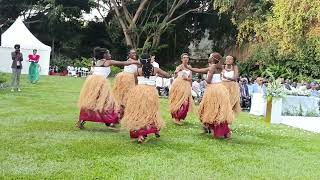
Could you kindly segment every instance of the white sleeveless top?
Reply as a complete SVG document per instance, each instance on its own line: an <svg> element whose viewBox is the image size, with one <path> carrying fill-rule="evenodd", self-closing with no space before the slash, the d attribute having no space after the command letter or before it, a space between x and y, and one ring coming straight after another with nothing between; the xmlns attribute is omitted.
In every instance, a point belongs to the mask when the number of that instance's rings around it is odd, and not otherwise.
<svg viewBox="0 0 320 180"><path fill-rule="evenodd" d="M148 78L143 77L145 76L139 76L137 77L138 81L138 85L143 85L156 86L156 76L151 76Z"/></svg>
<svg viewBox="0 0 320 180"><path fill-rule="evenodd" d="M128 66L124 66L124 72L130 73L134 73L137 72L138 66L136 64L132 64Z"/></svg>
<svg viewBox="0 0 320 180"><path fill-rule="evenodd" d="M189 77L189 76L191 72L190 70L183 70L181 71L180 71L177 73L178 77L182 77L181 78L185 77Z"/></svg>
<svg viewBox="0 0 320 180"><path fill-rule="evenodd" d="M220 83L222 82L221 75L222 74L213 74L212 81L211 79L211 84Z"/></svg>
<svg viewBox="0 0 320 180"><path fill-rule="evenodd" d="M234 71L228 71L224 70L224 76L227 78L234 78Z"/></svg>
<svg viewBox="0 0 320 180"><path fill-rule="evenodd" d="M109 75L111 71L111 68L109 67L93 67L93 75L101 75L107 78Z"/></svg>

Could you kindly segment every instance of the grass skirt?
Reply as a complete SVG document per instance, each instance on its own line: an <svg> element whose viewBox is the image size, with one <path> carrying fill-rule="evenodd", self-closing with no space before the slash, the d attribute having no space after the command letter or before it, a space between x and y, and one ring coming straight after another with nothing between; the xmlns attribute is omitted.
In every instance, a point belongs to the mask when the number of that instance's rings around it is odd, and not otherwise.
<svg viewBox="0 0 320 180"><path fill-rule="evenodd" d="M223 81L223 85L228 89L230 96L231 97L229 97L232 109L235 114L239 114L241 112L240 99L240 88L238 83L233 81Z"/></svg>
<svg viewBox="0 0 320 180"><path fill-rule="evenodd" d="M134 74L125 72L122 72L116 75L114 86L113 89L113 94L116 102L120 105L125 106L127 99L127 95L128 95L130 90L135 86L135 81Z"/></svg>
<svg viewBox="0 0 320 180"><path fill-rule="evenodd" d="M210 84L205 91L204 96L200 104L198 112L199 117L201 122L207 126L208 125L217 125L223 123L228 123L228 124L232 123L234 119L234 115L231 107L229 98L229 94L225 86L220 83L218 84Z"/></svg>
<svg viewBox="0 0 320 180"><path fill-rule="evenodd" d="M189 81L183 80L182 78L179 78L175 79L170 90L169 95L169 109L172 115L177 119L185 119L180 117L185 117L187 113L191 106L192 102L191 86ZM180 107L187 104L189 106L186 111L186 107L182 108ZM181 116L177 117L175 117L175 114L181 114ZM179 113L179 111L184 111L184 113Z"/></svg>
<svg viewBox="0 0 320 180"><path fill-rule="evenodd" d="M31 63L29 67L29 76L28 74L29 80L32 84L33 83L37 82L39 79L39 68L38 70L39 66L38 63L32 62Z"/></svg>
<svg viewBox="0 0 320 180"><path fill-rule="evenodd" d="M88 76L81 90L79 99L78 106L80 110L83 109L102 113L103 112L109 111L113 111L116 106L109 84L108 80L104 77L99 75L92 75Z"/></svg>
<svg viewBox="0 0 320 180"><path fill-rule="evenodd" d="M138 131L142 129L146 129L155 128L159 131L164 125L164 121L160 117L160 106L159 102L158 93L155 87L151 86L143 85L137 85L132 89L128 95L128 98L125 110L124 111L124 116L121 121L122 127L131 131Z"/></svg>

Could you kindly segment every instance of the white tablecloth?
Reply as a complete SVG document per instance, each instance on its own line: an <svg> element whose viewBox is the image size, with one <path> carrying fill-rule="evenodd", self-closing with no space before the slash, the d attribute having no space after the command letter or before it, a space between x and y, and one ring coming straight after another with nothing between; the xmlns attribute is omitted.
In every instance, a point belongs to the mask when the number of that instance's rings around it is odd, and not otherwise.
<svg viewBox="0 0 320 180"><path fill-rule="evenodd" d="M319 104L320 106L320 98L303 96L286 96L282 101L282 116L296 116L315 117L320 117Z"/></svg>
<svg viewBox="0 0 320 180"><path fill-rule="evenodd" d="M263 93L253 93L251 101L250 115L251 114L259 116L265 115L266 107L266 101L264 97Z"/></svg>

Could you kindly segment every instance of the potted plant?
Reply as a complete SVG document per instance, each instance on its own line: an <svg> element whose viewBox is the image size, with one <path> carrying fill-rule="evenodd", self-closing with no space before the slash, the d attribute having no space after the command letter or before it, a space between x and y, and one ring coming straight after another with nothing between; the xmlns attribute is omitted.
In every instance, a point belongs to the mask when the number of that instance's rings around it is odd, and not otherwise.
<svg viewBox="0 0 320 180"><path fill-rule="evenodd" d="M281 118L282 104L282 98L285 97L286 93L285 94L285 89L281 83L281 81L279 80L274 80L270 83L269 83L266 89L266 96L265 94L267 101L266 112L265 121L268 123L279 123L281 122Z"/></svg>

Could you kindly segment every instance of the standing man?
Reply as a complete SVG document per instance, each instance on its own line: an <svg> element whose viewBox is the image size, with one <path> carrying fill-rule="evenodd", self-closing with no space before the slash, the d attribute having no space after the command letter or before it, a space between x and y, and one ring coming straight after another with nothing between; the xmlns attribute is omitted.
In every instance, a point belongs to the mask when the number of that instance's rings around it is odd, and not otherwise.
<svg viewBox="0 0 320 180"><path fill-rule="evenodd" d="M12 64L11 69L12 67L12 82L11 86L12 86L11 92L13 92L15 88L16 89L20 92L21 91L20 86L20 78L22 66L23 57L21 52L20 51L20 45L18 44L14 45L15 51L11 53L12 59Z"/></svg>
<svg viewBox="0 0 320 180"><path fill-rule="evenodd" d="M247 104L248 101L249 103L251 98L249 92L249 88L247 84L247 80L246 78L242 78L240 82L240 91L241 97L240 95L241 103L241 107L244 108L248 108L250 107L250 104ZM249 107L245 107L248 105Z"/></svg>

